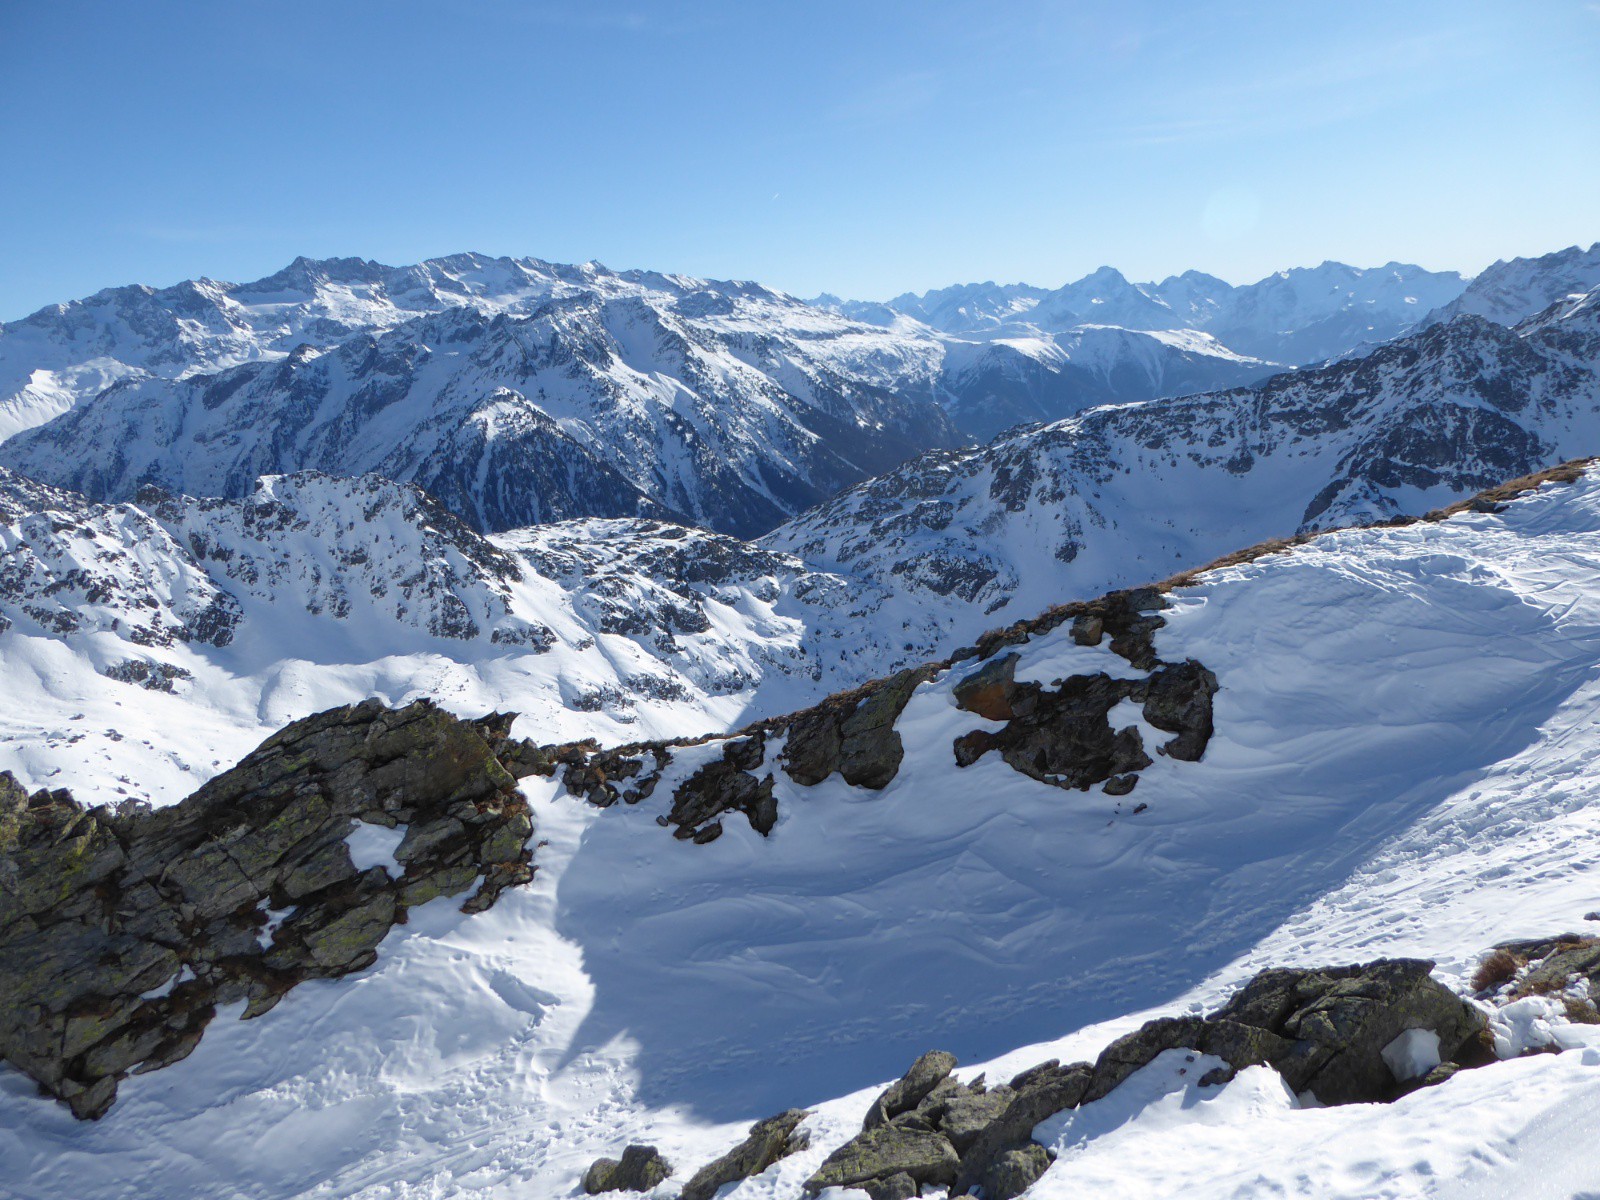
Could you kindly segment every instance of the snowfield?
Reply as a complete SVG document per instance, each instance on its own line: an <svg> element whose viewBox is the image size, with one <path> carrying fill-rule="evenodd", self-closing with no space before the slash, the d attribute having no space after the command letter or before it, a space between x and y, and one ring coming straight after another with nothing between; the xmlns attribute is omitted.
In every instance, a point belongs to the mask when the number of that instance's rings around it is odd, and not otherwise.
<svg viewBox="0 0 1600 1200"><path fill-rule="evenodd" d="M723 1200L791 1197L824 1156L854 1133L875 1091L930 1047L955 1052L964 1077L1000 1078L1050 1057L1086 1058L1152 1014L1208 1010L1257 968L1414 954L1438 958L1437 978L1462 989L1479 954L1494 941L1582 928L1600 886L1600 478L1589 475L1485 512L1434 523L1328 534L1292 551L1212 573L1175 595L1155 645L1165 660L1197 659L1217 674L1216 733L1198 764L1158 756L1129 797L1061 790L1017 774L994 754L956 769L951 739L985 723L952 705L961 666L919 687L899 721L906 763L883 792L778 779L779 823L767 839L735 820L707 846L677 841L656 824L677 779L720 746L680 755L654 796L634 807L589 808L554 781L527 780L539 838L536 880L476 917L434 901L383 944L376 967L343 981L307 983L253 1022L221 1014L191 1058L128 1082L104 1120L81 1124L13 1072L0 1072L0 1193L24 1198L209 1197L517 1198L574 1195L584 1166L632 1141L654 1142L679 1169L660 1197L739 1139L750 1122L792 1105L810 1108L811 1148L723 1194ZM1035 1133L1060 1153L1031 1196L1573 1197L1600 1189L1600 1044L1590 1029L1560 1025L1552 1006L1500 1031L1508 1044L1556 1039L1571 1049L1472 1070L1386 1106L1304 1109L1264 1067L1200 1094L1195 1065L1166 1055L1102 1101L1046 1122ZM255 736L245 723L207 726L136 692L139 738L192 766L168 801L206 774ZM1064 627L1020 647L1019 677L1125 666L1106 649L1072 648ZM64 739L7 751L37 782L73 770L82 748ZM368 690L369 676L297 699L306 711ZM461 692L444 701L475 716L491 697ZM24 705L49 698L43 658Z"/></svg>

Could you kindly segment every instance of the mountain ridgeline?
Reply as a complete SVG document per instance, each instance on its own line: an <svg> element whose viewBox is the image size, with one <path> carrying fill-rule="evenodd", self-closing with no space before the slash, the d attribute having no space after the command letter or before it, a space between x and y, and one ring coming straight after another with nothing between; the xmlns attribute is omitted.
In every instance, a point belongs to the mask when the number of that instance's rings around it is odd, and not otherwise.
<svg viewBox="0 0 1600 1200"><path fill-rule="evenodd" d="M1376 344L1459 312L1511 323L1577 290L1600 271L1600 250L1574 250L1495 266L1474 282L1397 263L1366 271L1330 263L1236 288L1194 271L1156 284L1132 284L1109 267L1057 290L976 284L874 305L823 298L810 305L756 284L464 254L397 269L357 259L304 260L253 284L191 281L168 288L119 287L0 326L0 464L99 500L129 500L147 483L187 494L243 498L260 475L312 470L341 476L373 472L422 487L480 532L583 517L657 517L751 538L924 451L955 448L1021 424L1057 421L1089 407L1252 385L1287 368L1366 353Z"/></svg>

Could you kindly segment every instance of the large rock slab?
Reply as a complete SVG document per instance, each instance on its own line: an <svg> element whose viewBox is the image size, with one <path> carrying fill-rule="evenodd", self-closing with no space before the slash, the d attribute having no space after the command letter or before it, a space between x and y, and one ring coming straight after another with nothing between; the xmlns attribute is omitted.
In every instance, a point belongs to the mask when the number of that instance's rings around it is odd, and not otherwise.
<svg viewBox="0 0 1600 1200"><path fill-rule="evenodd" d="M796 1108L752 1124L747 1138L727 1154L698 1170L683 1187L679 1200L711 1200L722 1187L759 1174L783 1158L805 1147L808 1139L796 1130L808 1112Z"/></svg>
<svg viewBox="0 0 1600 1200"><path fill-rule="evenodd" d="M954 1182L960 1161L952 1145L942 1134L897 1123L891 1123L866 1130L829 1156L805 1185L805 1190L813 1196L827 1187L859 1186L878 1181L887 1181L898 1175L906 1175L919 1187L930 1185L947 1186Z"/></svg>
<svg viewBox="0 0 1600 1200"><path fill-rule="evenodd" d="M174 806L84 807L63 791L26 795L11 776L0 775L0 1055L85 1119L109 1109L121 1078L175 1062L193 1050L219 1005L244 1000L248 1018L266 1012L303 979L338 977L370 966L383 939L412 905L471 890L463 909L486 909L505 888L530 879L531 812L495 753L496 729L457 718L424 701L393 710L374 700L308 717L275 734L237 765ZM371 825L392 829L399 844L392 866L357 867L348 839Z"/></svg>

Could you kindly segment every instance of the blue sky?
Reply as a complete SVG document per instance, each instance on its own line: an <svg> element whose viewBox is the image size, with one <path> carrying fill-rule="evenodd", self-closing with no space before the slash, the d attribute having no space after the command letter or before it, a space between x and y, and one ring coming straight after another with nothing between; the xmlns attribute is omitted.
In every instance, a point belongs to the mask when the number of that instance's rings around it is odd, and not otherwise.
<svg viewBox="0 0 1600 1200"><path fill-rule="evenodd" d="M397 264L464 249L755 279L807 296L823 289L871 299L976 278L1059 284L1107 262L1140 279L1198 267L1237 282L1329 257L1368 266L1395 258L1474 272L1491 260L1600 238L1600 4L1589 0L1254 3L825 0L722 3L212 0L197 3L0 0L0 320L116 283L258 278L300 255L359 255Z"/></svg>

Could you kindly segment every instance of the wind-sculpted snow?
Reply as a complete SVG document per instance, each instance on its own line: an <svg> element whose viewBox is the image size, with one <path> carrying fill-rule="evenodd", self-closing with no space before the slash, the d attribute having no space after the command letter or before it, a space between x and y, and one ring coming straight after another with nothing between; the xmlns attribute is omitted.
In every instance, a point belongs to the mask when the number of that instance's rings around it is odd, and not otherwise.
<svg viewBox="0 0 1600 1200"><path fill-rule="evenodd" d="M1316 370L1277 376L1261 387L1094 409L1074 419L1015 433L982 448L928 455L854 489L774 532L764 544L797 554L820 569L851 574L916 597L945 623L951 638L966 639L1006 616L1025 614L1060 599L1161 578L1245 545L1294 532L1415 515L1481 488L1591 451L1600 441L1600 296L1561 303L1512 331L1472 316Z"/></svg>
<svg viewBox="0 0 1600 1200"><path fill-rule="evenodd" d="M991 1089L1050 1060L1091 1062L1150 1018L1210 1015L1261 970L1432 957L1434 980L1464 994L1480 954L1496 942L1583 928L1600 868L1600 481L1573 471L1535 493L1435 522L1334 533L1200 577L1169 595L1153 650L1167 663L1196 659L1216 674L1215 730L1198 762L1154 754L1131 796L1063 788L1020 772L994 752L956 768L951 744L984 722L954 700L979 663L967 659L913 687L894 725L905 750L896 776L878 792L833 777L806 787L775 770L776 818L767 836L738 818L705 845L665 833L677 785L726 755L728 738L684 749L650 797L598 809L573 798L558 777L525 786L539 838L535 879L471 918L442 901L415 907L365 974L294 989L264 1021L218 1018L187 1060L126 1081L105 1120L85 1126L16 1082L0 1091L0 1188L22 1197L400 1197L439 1194L474 1200L572 1194L590 1163L648 1141L676 1168L663 1195L738 1145L754 1120L802 1107L804 1145L724 1193L733 1200L791 1200L866 1124L881 1093L932 1047L951 1051L962 1086L985 1072ZM1491 1014L1496 1050L1568 1048L1467 1071L1391 1103L1312 1108L1267 1059L1227 1080L1229 1063L1196 1047L1160 1053L1099 1099L1086 1092L1031 1132L1058 1155L1027 1195L1410 1197L1585 1194L1597 1181L1585 1123L1600 1087L1595 1027L1571 1022L1559 996L1527 995ZM1017 682L1124 673L1129 661L1062 624L1011 643ZM1428 1062L1426 1036L1380 1048L1396 1079ZM172 748L197 735L189 728L152 726L143 735ZM1160 744L1136 709L1118 706L1110 719Z"/></svg>

